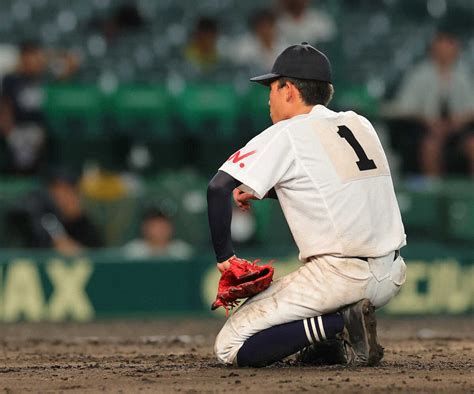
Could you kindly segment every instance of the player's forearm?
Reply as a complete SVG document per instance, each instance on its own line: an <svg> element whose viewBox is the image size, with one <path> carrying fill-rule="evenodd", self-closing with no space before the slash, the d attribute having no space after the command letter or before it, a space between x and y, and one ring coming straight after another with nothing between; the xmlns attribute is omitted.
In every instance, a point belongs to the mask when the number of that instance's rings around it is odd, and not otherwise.
<svg viewBox="0 0 474 394"><path fill-rule="evenodd" d="M210 182L207 190L208 212L208 216L212 241L217 261L222 262L234 255L231 237L232 206L231 197L233 189L240 186L241 182L238 181L231 176L224 172L219 171Z"/></svg>

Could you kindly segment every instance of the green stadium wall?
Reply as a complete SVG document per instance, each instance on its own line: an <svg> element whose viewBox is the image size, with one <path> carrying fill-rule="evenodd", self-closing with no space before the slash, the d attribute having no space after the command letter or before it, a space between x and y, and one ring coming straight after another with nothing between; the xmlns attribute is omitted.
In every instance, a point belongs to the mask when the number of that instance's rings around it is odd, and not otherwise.
<svg viewBox="0 0 474 394"><path fill-rule="evenodd" d="M211 312L209 307L215 295L218 274L211 255L205 254L187 261L167 260L130 261L123 258L118 251L105 251L80 257L68 258L53 253L41 252L10 251L0 254L0 322L31 321L90 321L96 319L119 318L154 318L162 316L220 316L222 312ZM407 280L401 292L382 312L388 315L450 314L472 314L474 310L474 258L472 250L444 248L437 244L415 244L403 250L408 266ZM297 268L300 264L293 254L280 256L275 264L277 276L281 276Z"/></svg>

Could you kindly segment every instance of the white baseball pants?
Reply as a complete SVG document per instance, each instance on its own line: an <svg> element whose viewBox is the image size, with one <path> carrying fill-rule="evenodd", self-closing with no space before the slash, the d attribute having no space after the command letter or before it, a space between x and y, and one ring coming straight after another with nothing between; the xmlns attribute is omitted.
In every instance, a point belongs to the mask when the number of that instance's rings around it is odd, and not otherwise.
<svg viewBox="0 0 474 394"><path fill-rule="evenodd" d="M240 348L248 338L261 331L273 326L335 312L345 305L351 304L365 298L369 299L376 308L382 307L398 293L406 278L406 266L401 255L394 260L394 251L386 256L365 261L357 258L341 258L330 256L321 256L312 258L299 269L277 280L266 290L248 300L233 313L218 334L215 344L215 352L219 361L225 364L232 364Z"/></svg>

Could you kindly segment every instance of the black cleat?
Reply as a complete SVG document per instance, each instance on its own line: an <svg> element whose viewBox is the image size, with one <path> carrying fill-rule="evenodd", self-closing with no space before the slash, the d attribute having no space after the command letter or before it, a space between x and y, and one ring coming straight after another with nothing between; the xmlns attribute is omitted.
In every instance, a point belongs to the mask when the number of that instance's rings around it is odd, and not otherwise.
<svg viewBox="0 0 474 394"><path fill-rule="evenodd" d="M300 364L317 365L330 365L347 364L346 349L343 340L336 339L332 339L327 341L315 343L305 348L298 353L296 359Z"/></svg>
<svg viewBox="0 0 474 394"><path fill-rule="evenodd" d="M343 317L345 327L343 336L353 352L354 360L350 361L361 365L374 366L378 364L383 357L384 351L383 347L378 344L377 339L375 311L374 307L368 299L364 299L356 303L343 308L340 311Z"/></svg>

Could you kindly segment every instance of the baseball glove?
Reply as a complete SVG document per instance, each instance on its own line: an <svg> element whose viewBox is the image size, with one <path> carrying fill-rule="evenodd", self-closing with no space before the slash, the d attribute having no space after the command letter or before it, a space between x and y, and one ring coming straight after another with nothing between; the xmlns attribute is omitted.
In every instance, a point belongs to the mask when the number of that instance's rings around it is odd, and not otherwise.
<svg viewBox="0 0 474 394"><path fill-rule="evenodd" d="M259 259L253 262L235 257L229 259L230 267L223 272L219 281L217 296L210 309L214 310L221 306L225 308L227 316L231 309L239 304L238 299L247 298L259 293L269 287L272 281L274 269L270 264L258 266Z"/></svg>

